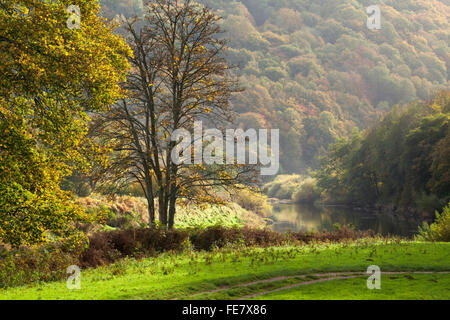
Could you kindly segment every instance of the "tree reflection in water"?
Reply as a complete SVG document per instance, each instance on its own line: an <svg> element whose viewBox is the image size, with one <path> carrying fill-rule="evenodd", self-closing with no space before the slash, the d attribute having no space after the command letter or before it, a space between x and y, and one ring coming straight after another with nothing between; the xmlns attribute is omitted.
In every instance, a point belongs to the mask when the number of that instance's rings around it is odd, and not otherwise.
<svg viewBox="0 0 450 320"><path fill-rule="evenodd" d="M372 230L381 235L394 235L406 237L411 237L417 232L418 226L422 224L422 218L398 216L370 212L339 206L321 206L321 207L292 204L275 204L273 207L273 220L274 218L273 230L281 232L290 231L320 231L324 230L333 231L335 224L344 225L351 225L357 230Z"/></svg>

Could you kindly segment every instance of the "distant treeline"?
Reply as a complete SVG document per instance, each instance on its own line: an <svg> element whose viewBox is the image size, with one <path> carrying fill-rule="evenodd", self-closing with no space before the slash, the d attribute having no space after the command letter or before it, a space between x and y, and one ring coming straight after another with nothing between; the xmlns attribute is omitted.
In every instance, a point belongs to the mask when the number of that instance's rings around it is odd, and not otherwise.
<svg viewBox="0 0 450 320"><path fill-rule="evenodd" d="M350 139L341 139L330 146L329 155L323 162L321 170L317 173L318 185L329 196L329 201L369 205L391 205L404 208L417 208L430 212L443 207L450 201L450 90L439 92L432 101L411 103L405 107L394 107L379 123L362 133L355 129Z"/></svg>

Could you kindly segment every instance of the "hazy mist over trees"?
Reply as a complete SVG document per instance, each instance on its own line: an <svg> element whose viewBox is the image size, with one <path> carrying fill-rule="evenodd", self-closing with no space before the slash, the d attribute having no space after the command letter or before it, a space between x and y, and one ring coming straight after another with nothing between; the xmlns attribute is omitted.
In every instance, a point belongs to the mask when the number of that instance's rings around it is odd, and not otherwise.
<svg viewBox="0 0 450 320"><path fill-rule="evenodd" d="M334 142L337 137L349 136L355 126L363 130L396 104L406 103L419 99L431 99L438 89L447 88L450 62L449 43L450 25L449 21L450 7L445 1L427 0L403 0L385 1L381 5L381 30L369 30L366 26L367 15L366 9L373 1L331 0L245 0L241 1L219 0L199 1L214 9L216 13L224 17L223 27L230 42L230 49L227 55L229 61L239 67L235 69L247 91L235 96L233 102L235 109L240 115L237 122L245 128L266 127L280 128L281 168L284 173L302 172L319 167L319 156L325 155L329 143ZM103 11L112 18L118 13L129 15L140 12L140 0L102 0Z"/></svg>

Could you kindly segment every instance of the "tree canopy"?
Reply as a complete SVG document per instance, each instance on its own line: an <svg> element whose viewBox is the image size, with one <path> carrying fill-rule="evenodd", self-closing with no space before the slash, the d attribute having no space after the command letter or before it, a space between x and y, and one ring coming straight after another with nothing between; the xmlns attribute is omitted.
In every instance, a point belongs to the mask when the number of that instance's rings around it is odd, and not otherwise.
<svg viewBox="0 0 450 320"><path fill-rule="evenodd" d="M119 85L128 66L126 55L131 54L130 50L121 38L113 34L114 26L99 16L99 3L93 0L77 0L82 16L80 28L68 28L67 23L71 14L67 9L71 1L9 0L0 2L0 225L0 238L14 245L39 243L45 240L49 231L58 236L79 235L74 223L88 218L81 210L72 204L69 193L63 192L59 187L62 178L71 173L73 168L86 169L93 160L102 160L98 156L102 148L86 140L88 118L87 112L105 108L124 95Z"/></svg>
<svg viewBox="0 0 450 320"><path fill-rule="evenodd" d="M318 183L332 201L339 201L364 205L391 204L402 207L417 207L429 212L440 209L449 202L450 190L450 182L448 172L450 164L449 149L450 127L450 90L440 92L432 101L424 103L413 103L406 107L396 107L391 111L378 123L362 133L356 130L349 139L341 139L336 143L330 146L329 155L324 159L322 167L317 173Z"/></svg>
<svg viewBox="0 0 450 320"><path fill-rule="evenodd" d="M448 88L450 60L449 52L450 8L444 1L432 0L388 0L380 4L382 24L380 30L368 30L366 8L375 3L365 0L239 0L200 0L223 18L222 28L230 40L227 56L230 62L238 66L236 71L246 88L245 92L234 97L232 103L241 116L237 121L247 128L256 125L280 129L281 171L285 173L306 173L308 168L319 168L319 157L325 155L330 139L350 136L354 125L361 129L367 127L396 104L408 103L417 99L431 99L436 90ZM101 0L104 10L112 16L118 13L131 14L144 0ZM322 112L330 112L336 120L332 129L322 131L318 137L309 123L317 121Z"/></svg>

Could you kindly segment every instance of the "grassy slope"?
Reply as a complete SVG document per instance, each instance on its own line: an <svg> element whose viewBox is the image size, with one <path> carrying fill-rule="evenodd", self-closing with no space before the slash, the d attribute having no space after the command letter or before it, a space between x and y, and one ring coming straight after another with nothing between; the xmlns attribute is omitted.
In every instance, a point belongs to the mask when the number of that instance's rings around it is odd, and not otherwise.
<svg viewBox="0 0 450 320"><path fill-rule="evenodd" d="M123 261L112 266L82 271L82 290L67 290L65 282L58 282L0 290L0 299L159 299L182 298L194 293L215 289L220 286L234 284L283 275L283 276L336 271L365 271L370 264L379 265L382 271L450 271L450 243L389 243L366 241L360 241L354 244L347 244L257 249L224 249L211 253L173 255L165 254L156 258L150 258L139 261L133 260Z"/></svg>
<svg viewBox="0 0 450 320"><path fill-rule="evenodd" d="M381 290L368 290L366 285L367 277L355 278L343 280L336 280L318 283L263 295L255 298L259 300L328 300L338 299L349 300L353 299L362 300L388 300L392 299L413 300L450 300L450 274L406 274L404 275L391 275L381 276Z"/></svg>
<svg viewBox="0 0 450 320"><path fill-rule="evenodd" d="M244 209L236 203L232 202L227 206L209 205L204 208L193 206L184 207L180 206L177 209L177 214L175 217L175 225L179 228L202 228L219 225L226 227L242 226L259 227L265 227L266 223L263 217L251 211Z"/></svg>
<svg viewBox="0 0 450 320"><path fill-rule="evenodd" d="M220 225L226 227L242 226L263 227L267 225L263 217L255 212L245 209L236 203L231 201L228 206L214 205L208 205L202 207L191 204L186 206L180 205L177 206L177 213L175 217L175 226L178 228L203 228L211 226ZM107 224L109 224L108 230L115 227L124 228L130 226L136 227L148 224L148 215L147 204L145 198L125 195L119 196L115 196L114 199L110 199L106 196L98 194L92 194L88 197L82 197L77 200L79 204L91 213L94 213L101 209L108 209L109 213Z"/></svg>

